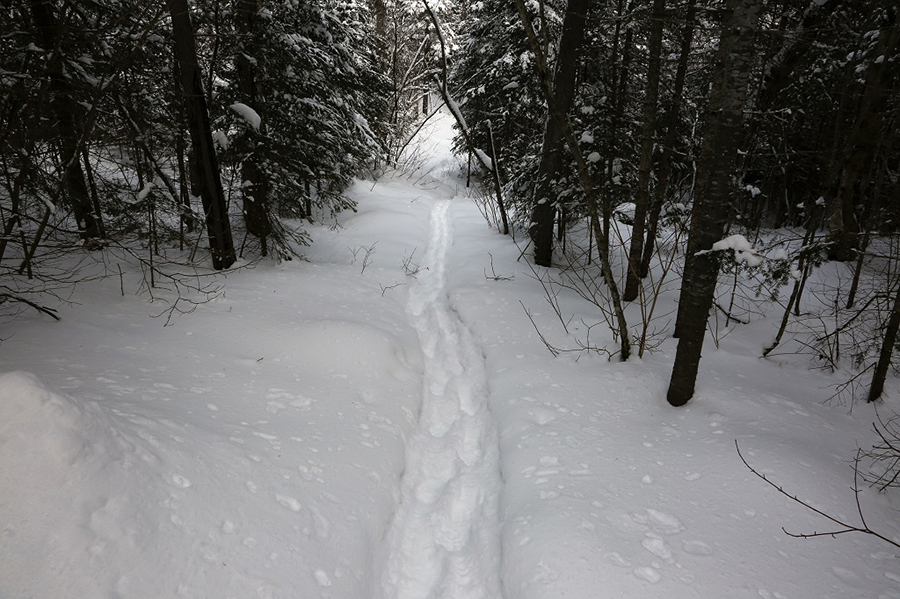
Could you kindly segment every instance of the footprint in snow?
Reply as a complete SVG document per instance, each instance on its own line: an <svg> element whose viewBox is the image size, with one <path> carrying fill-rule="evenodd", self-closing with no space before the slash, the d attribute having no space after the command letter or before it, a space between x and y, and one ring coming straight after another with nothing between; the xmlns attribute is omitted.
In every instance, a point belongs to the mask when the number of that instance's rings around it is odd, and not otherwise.
<svg viewBox="0 0 900 599"><path fill-rule="evenodd" d="M631 562L622 556L617 552L612 552L605 555L606 560L610 563L616 566L625 567L631 567Z"/></svg>
<svg viewBox="0 0 900 599"><path fill-rule="evenodd" d="M171 474L170 479L171 483L180 488L185 489L190 487L192 483L189 479L185 477L178 474Z"/></svg>
<svg viewBox="0 0 900 599"><path fill-rule="evenodd" d="M321 569L318 569L314 571L314 576L318 584L323 587L328 587L332 586L332 582L329 577L325 571Z"/></svg>
<svg viewBox="0 0 900 599"><path fill-rule="evenodd" d="M556 414L548 409L542 408L535 408L529 411L529 413L533 418L534 422L539 425L545 425L555 420L556 418Z"/></svg>
<svg viewBox="0 0 900 599"><path fill-rule="evenodd" d="M268 413L275 414L286 408L285 404L277 401L268 401L266 406L266 410Z"/></svg>
<svg viewBox="0 0 900 599"><path fill-rule="evenodd" d="M672 552L663 539L649 532L647 536L642 542L643 547L652 554L670 564L674 563L674 560Z"/></svg>
<svg viewBox="0 0 900 599"><path fill-rule="evenodd" d="M683 541L683 548L686 553L697 556L704 556L709 555L713 552L710 546L703 542L699 541Z"/></svg>
<svg viewBox="0 0 900 599"><path fill-rule="evenodd" d="M632 573L638 578L653 584L657 583L662 577L660 573L653 567L646 566L637 568Z"/></svg>
<svg viewBox="0 0 900 599"><path fill-rule="evenodd" d="M670 535L683 531L684 527L676 517L661 511L649 508L646 511L649 517L647 524L657 533Z"/></svg>
<svg viewBox="0 0 900 599"><path fill-rule="evenodd" d="M275 494L275 498L278 503L284 507L291 510L291 511L298 512L302 509L302 506L298 500L292 497L279 494Z"/></svg>

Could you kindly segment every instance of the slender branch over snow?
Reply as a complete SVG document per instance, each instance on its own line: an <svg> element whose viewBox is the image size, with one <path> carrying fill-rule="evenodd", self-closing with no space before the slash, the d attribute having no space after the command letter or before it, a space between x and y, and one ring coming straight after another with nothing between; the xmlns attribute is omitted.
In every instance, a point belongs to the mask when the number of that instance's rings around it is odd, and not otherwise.
<svg viewBox="0 0 900 599"><path fill-rule="evenodd" d="M827 536L834 537L840 534L851 533L861 533L873 536L893 546L900 548L900 543L885 536L871 529L866 522L859 498L861 490L859 486L859 462L862 454L860 449L854 460L854 483L853 488L857 510L860 520L859 526L848 523L812 506L807 502L785 491L783 487L770 480L766 475L759 472L750 465L741 453L737 440L735 440L735 447L741 460L750 472L774 488L781 494L811 511L825 518L841 528L825 532L801 533L790 533L782 526L782 530L789 536L796 538L811 538Z"/></svg>
<svg viewBox="0 0 900 599"><path fill-rule="evenodd" d="M486 171L492 174L492 179L494 183L496 197L503 225L503 234L509 234L509 226L505 207L502 197L502 190L498 171L495 164L496 152L493 152L494 160L481 149L476 147L472 138L471 131L457 103L451 95L447 87L448 75L446 49L447 44L439 18L427 1L423 0L423 4L433 23L438 37L441 49L441 77L435 76L442 98L459 126L460 131L470 152L475 155L479 162Z"/></svg>

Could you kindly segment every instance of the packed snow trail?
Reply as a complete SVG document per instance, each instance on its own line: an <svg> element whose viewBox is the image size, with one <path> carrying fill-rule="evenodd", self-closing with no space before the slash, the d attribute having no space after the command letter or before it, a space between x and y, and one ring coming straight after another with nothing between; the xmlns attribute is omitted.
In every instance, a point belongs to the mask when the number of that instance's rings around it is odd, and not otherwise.
<svg viewBox="0 0 900 599"><path fill-rule="evenodd" d="M387 554L381 592L389 599L496 599L502 596L500 580L500 537L497 499L501 488L497 433L487 405L487 382L483 354L472 335L451 308L445 288L447 254L452 243L448 200L437 202L432 210L430 240L418 284L411 289L407 310L418 332L424 355L423 399L418 425L407 445L407 464L402 482L401 501L388 534Z"/></svg>

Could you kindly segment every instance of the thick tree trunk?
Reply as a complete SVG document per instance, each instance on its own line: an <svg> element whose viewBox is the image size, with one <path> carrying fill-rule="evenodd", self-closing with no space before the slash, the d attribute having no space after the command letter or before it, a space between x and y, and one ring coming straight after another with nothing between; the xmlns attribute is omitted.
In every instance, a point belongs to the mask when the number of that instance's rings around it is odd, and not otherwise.
<svg viewBox="0 0 900 599"><path fill-rule="evenodd" d="M753 55L754 40L760 14L760 0L728 0L726 7L727 16L723 28L704 136L698 180L678 311L679 341L667 398L672 406L682 406L693 396L709 312L712 305L719 266L718 257L710 251L713 244L721 239L728 214L733 183L732 174L735 166Z"/></svg>
<svg viewBox="0 0 900 599"><path fill-rule="evenodd" d="M235 262L236 258L225 198L212 139L209 116L197 58L193 27L191 23L187 0L167 0L167 6L173 22L174 45L175 57L179 64L181 82L192 145L192 158L197 176L197 183L204 208L213 266L217 270L227 268Z"/></svg>
<svg viewBox="0 0 900 599"><path fill-rule="evenodd" d="M632 233L625 286L623 294L623 301L634 301L638 296L641 276L640 267L644 242L645 223L650 199L650 181L656 124L660 74L664 14L665 10L665 0L653 0L651 16L651 30L648 53L649 57L647 81L643 103L643 118L641 142L641 149Z"/></svg>
<svg viewBox="0 0 900 599"><path fill-rule="evenodd" d="M243 213L248 232L260 239L262 256L266 256L268 252L267 238L272 234L271 216L269 210L267 193L268 185L264 171L259 166L260 159L258 155L260 142L255 131L249 134L250 143L247 155L242 162L242 183ZM235 61L237 67L238 85L244 103L262 116L262 109L257 88L255 60L258 53L253 42L257 15L259 8L259 0L237 0L236 15L237 33L245 42L238 52ZM259 133L263 133L265 125L261 123Z"/></svg>
<svg viewBox="0 0 900 599"><path fill-rule="evenodd" d="M534 247L534 259L536 264L543 266L550 266L552 257L554 216L556 212L554 182L561 174L564 132L551 115L548 115L543 138L540 164L534 196L534 203L530 233ZM574 101L577 71L580 53L585 34L586 12L589 4L588 0L570 0L566 12L553 82L554 93L560 111L564 114L568 114Z"/></svg>

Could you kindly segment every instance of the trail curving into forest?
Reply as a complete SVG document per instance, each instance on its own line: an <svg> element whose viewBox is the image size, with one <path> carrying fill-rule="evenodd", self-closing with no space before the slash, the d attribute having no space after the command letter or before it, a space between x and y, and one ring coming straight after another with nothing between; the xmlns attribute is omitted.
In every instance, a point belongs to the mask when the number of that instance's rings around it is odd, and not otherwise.
<svg viewBox="0 0 900 599"><path fill-rule="evenodd" d="M446 260L453 242L449 200L436 201L431 214L429 244L418 283L412 287L406 311L418 332L424 356L423 399L417 428L407 442L407 461L401 489L401 501L388 532L387 551L381 589L384 599L494 599L502 597L500 578L501 547L498 508L501 484L497 432L487 404L487 381L483 353L472 334L451 307L446 290Z"/></svg>

